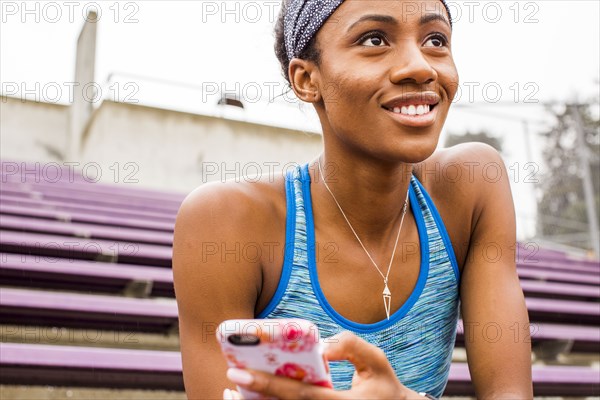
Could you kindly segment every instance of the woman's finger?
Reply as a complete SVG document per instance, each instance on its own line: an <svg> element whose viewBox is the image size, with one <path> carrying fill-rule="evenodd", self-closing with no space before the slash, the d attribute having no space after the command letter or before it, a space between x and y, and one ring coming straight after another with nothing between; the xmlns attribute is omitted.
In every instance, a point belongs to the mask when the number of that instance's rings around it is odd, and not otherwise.
<svg viewBox="0 0 600 400"><path fill-rule="evenodd" d="M235 390L229 389L225 389L223 393L223 400L244 400L242 395L238 392Z"/></svg>
<svg viewBox="0 0 600 400"><path fill-rule="evenodd" d="M343 392L336 392L332 389L305 383L285 377L281 377L253 370L245 370L230 368L227 373L227 378L245 389L247 389L265 395L277 397L282 400L302 398L320 400L334 400L343 399Z"/></svg>
<svg viewBox="0 0 600 400"><path fill-rule="evenodd" d="M327 359L331 361L336 360L348 360L354 365L357 372L361 372L369 370L377 371L381 371L389 369L389 363L385 354L382 350L348 331L345 331L337 335L331 337L327 339L327 346L324 352Z"/></svg>

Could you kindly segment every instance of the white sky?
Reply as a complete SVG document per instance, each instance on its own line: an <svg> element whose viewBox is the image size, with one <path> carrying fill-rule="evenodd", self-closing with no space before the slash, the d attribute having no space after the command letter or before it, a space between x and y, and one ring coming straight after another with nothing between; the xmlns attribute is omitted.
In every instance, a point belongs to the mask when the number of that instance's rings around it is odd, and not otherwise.
<svg viewBox="0 0 600 400"><path fill-rule="evenodd" d="M526 100L537 102L554 101L587 101L599 97L600 63L600 2L564 0L510 1L468 1L450 2L456 20L452 39L454 56L461 78L462 96L450 112L444 133L484 130L504 138L506 163L514 174L511 178L519 221L519 237L533 234L531 223L536 210L532 184L524 181L530 169L523 167L528 160L538 162L541 142L535 135L551 121L539 105L526 104ZM95 80L103 87L103 97L115 98L118 89L121 100L127 96L142 103L194 112L215 113L218 94L208 95L216 86L231 90L246 88L246 96L260 96L261 100L238 117L318 131L318 124L310 107L303 107L303 112L291 101L279 101L283 106L267 104L274 93L279 94L284 86L273 50L272 28L278 11L279 0L197 1L105 1L95 3L100 10ZM66 83L73 81L76 39L84 21L82 13L92 2L62 1L0 1L0 68L1 92L6 95L16 87L36 92L25 97L39 100L67 102L69 97ZM522 119L530 120L531 148L528 156ZM183 83L183 86L131 77L127 74ZM501 92L501 102L509 105L493 104L497 87ZM110 84L106 83L110 74L115 74ZM473 87L473 99L469 93L469 86ZM487 84L488 92L481 90Z"/></svg>

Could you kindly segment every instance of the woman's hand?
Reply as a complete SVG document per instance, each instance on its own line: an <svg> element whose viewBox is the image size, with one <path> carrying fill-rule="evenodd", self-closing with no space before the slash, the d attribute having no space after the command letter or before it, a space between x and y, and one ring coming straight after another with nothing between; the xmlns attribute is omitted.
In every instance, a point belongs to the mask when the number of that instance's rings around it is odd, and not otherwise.
<svg viewBox="0 0 600 400"><path fill-rule="evenodd" d="M356 370L352 382L352 389L345 391L335 391L331 389L304 383L287 378L252 370L229 369L227 374L228 378L239 386L266 396L272 396L281 399L379 399L423 399L425 398L401 384L382 350L349 332L344 332L329 339L329 343L325 351L325 355L328 360L348 360L354 364ZM241 398L237 392L231 391L231 395L234 399Z"/></svg>

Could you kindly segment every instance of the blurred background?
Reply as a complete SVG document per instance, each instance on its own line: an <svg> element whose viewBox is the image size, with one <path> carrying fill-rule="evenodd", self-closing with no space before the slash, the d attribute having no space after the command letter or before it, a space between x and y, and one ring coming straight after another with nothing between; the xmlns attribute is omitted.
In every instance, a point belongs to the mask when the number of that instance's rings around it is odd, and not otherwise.
<svg viewBox="0 0 600 400"><path fill-rule="evenodd" d="M1 284L2 398L184 398L170 263L173 220L180 203L187 193L206 182L281 171L314 158L321 150L320 125L311 105L301 103L287 87L273 50L273 29L280 7L280 1L0 1L0 159L3 167L0 210ZM598 396L600 376L600 234L600 6L598 1L449 1L454 21L452 48L462 82L440 139L439 148L470 141L486 142L501 152L508 172L516 208L520 250L517 262L532 321L534 375L537 396ZM471 394L460 369L466 360L459 337L448 394L454 396ZM497 169L489 168L491 180Z"/></svg>

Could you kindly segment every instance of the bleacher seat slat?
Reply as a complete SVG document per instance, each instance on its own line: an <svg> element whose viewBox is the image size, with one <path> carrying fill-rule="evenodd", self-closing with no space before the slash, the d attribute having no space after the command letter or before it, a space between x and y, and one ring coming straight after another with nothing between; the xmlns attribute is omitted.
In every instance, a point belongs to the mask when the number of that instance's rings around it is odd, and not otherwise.
<svg viewBox="0 0 600 400"><path fill-rule="evenodd" d="M150 295L156 297L174 297L173 278L172 271L166 268L69 259L53 257L45 257L20 254L0 253L0 280L3 285L57 289L64 289L84 291L117 293L123 291L129 283L135 280L147 280L152 282L152 290Z"/></svg>
<svg viewBox="0 0 600 400"><path fill-rule="evenodd" d="M141 243L172 246L173 235L172 233L130 228L103 226L99 225L82 223L57 221L35 218L11 216L12 215L0 215L0 229L22 232L29 232L87 238L92 239L98 239L122 241L134 243Z"/></svg>
<svg viewBox="0 0 600 400"><path fill-rule="evenodd" d="M115 193L151 199L179 202L185 198L186 193L169 192L145 188L141 188L136 182L125 183L126 179L123 179L124 185L116 185L112 183L106 183L90 177L85 177L79 173L71 173L70 175L68 170L63 173L59 174L40 173L36 174L18 175L13 173L9 174L0 171L0 177L3 183L20 184L25 184L54 185L52 186L62 185L67 186L68 190L75 188L82 191L94 192Z"/></svg>
<svg viewBox="0 0 600 400"><path fill-rule="evenodd" d="M114 216L93 214L89 212L67 211L61 211L53 209L33 207L25 207L17 205L12 205L0 204L0 214L24 217L29 217L53 220L83 223L88 223L98 225L133 228L169 232L173 233L174 224L170 223L139 218L129 218L121 216L117 217Z"/></svg>
<svg viewBox="0 0 600 400"><path fill-rule="evenodd" d="M115 217L149 219L156 221L160 221L174 224L176 215L173 213L168 213L152 212L140 210L124 210L113 207L93 205L77 203L67 203L59 201L43 200L21 196L14 196L7 194L0 190L0 203L3 205L11 205L45 209L69 212L76 212L89 213L95 215L103 215Z"/></svg>
<svg viewBox="0 0 600 400"><path fill-rule="evenodd" d="M579 272L589 274L597 275L600 273L600 269L588 264L584 264L570 263L566 261L557 262L552 260L552 262L548 261L549 262L539 262L535 263L529 262L518 262L517 265L521 268L532 269L549 270L553 270L563 272Z"/></svg>
<svg viewBox="0 0 600 400"><path fill-rule="evenodd" d="M167 212L177 212L181 201L160 201L150 198L139 197L120 195L112 193L94 192L79 191L72 187L68 188L68 197L66 194L67 190L56 185L26 184L18 184L4 183L2 190L12 194L21 192L24 193L35 193L35 196L51 199L62 199L72 201L82 201L88 203L97 203L105 205L119 206L126 208L138 208Z"/></svg>
<svg viewBox="0 0 600 400"><path fill-rule="evenodd" d="M67 284L71 286L75 284L85 285L86 290L92 290L96 287L100 290L107 289L106 284L112 282L113 291L118 291L127 282L134 279L150 279L160 286L152 290L161 289L162 294L172 296L172 273L166 269L154 267L64 259L54 257L28 256L15 254L3 253L0 256L2 260L0 271L4 283L12 281L23 286L44 287L52 288L51 282ZM585 300L596 301L600 300L600 287L584 285L532 281L521 279L521 285L527 297L539 297L556 299ZM94 281L90 283L90 277L95 277ZM115 281L121 282L115 285Z"/></svg>
<svg viewBox="0 0 600 400"><path fill-rule="evenodd" d="M31 315L37 315L43 313L46 319L45 324L52 323L53 319L61 321L67 311L81 318L75 321L70 321L71 326L76 325L83 328L88 326L88 315L96 321L95 314L111 315L101 322L105 325L111 323L111 318L117 318L121 320L123 315L135 316L143 319L146 324L152 324L156 318L158 327L167 330L177 323L177 305L174 300L157 302L153 299L136 299L111 296L105 296L85 294L75 294L55 293L23 289L14 289L2 288L0 298L4 309L0 314L5 323L27 322L22 319L30 318L27 323L31 324ZM528 299L528 307L532 316L532 339L564 339L565 331L560 329L556 324L545 325L544 322L554 321L553 312L547 310L557 309L564 314L573 321L597 320L598 308L581 307L582 302L555 301L544 299L533 299L538 300L530 304ZM579 341L597 342L598 330L594 328L577 330L573 326L573 331L579 334ZM520 326L514 334L524 335ZM459 336L463 334L459 324ZM167 318L169 323L164 323ZM36 321L41 324L41 319ZM138 321L132 319L132 323Z"/></svg>
<svg viewBox="0 0 600 400"><path fill-rule="evenodd" d="M84 204L101 207L107 207L118 208L122 210L141 211L156 213L161 213L173 215L177 212L177 208L164 208L150 205L152 203L144 204L138 204L131 202L124 202L118 201L108 195L102 196L95 196L91 195L85 196L74 194L75 193L64 194L64 192L58 191L54 194L37 191L31 192L23 192L22 197L29 197L37 200L52 201L68 204ZM3 193L13 196L19 196L18 192L3 189Z"/></svg>
<svg viewBox="0 0 600 400"><path fill-rule="evenodd" d="M522 289L527 297L539 297L559 299L571 299L569 300L585 299L591 301L600 301L600 287L590 285L572 284L549 282L545 282L522 279L520 281Z"/></svg>
<svg viewBox="0 0 600 400"><path fill-rule="evenodd" d="M600 370L595 368L572 366L559 366L533 365L532 370L532 377L534 389L536 396L594 396L600 394ZM470 372L466 363L452 363L450 370L448 383L444 395L475 395L471 382Z"/></svg>
<svg viewBox="0 0 600 400"><path fill-rule="evenodd" d="M94 386L103 387L109 386L128 387L147 387L149 379L156 383L151 387L175 390L183 390L183 381L181 373L181 355L177 352L136 350L122 349L104 349L80 347L31 344L1 343L0 348L0 361L4 378L24 384L34 384L41 375L46 383L50 378L53 384ZM592 396L599 395L600 375L597 369L586 367L533 365L532 373L536 395L569 395ZM467 363L452 363L445 395L474 395ZM118 372L129 379L118 379L117 374L110 375L110 371ZM86 372L95 371L97 377L91 378ZM164 380L165 375L179 379ZM24 371L36 371L35 374L23 374ZM138 379L131 378L136 371ZM67 372L61 374L52 371Z"/></svg>
<svg viewBox="0 0 600 400"><path fill-rule="evenodd" d="M588 274L580 274L543 270L538 270L526 269L518 267L517 270L518 274L521 278L534 279L542 281L546 281L570 283L576 283L592 285L600 285L600 276Z"/></svg>
<svg viewBox="0 0 600 400"><path fill-rule="evenodd" d="M567 254L563 252L541 248L533 241L533 247L526 249L521 248L520 244L517 250L516 259L517 263L529 263L556 262L564 262L570 264L581 265L585 265L596 268L600 271L600 261L596 259L592 259L584 257L578 257Z"/></svg>
<svg viewBox="0 0 600 400"><path fill-rule="evenodd" d="M503 332L518 341L527 341L533 344L546 341L573 341L571 352L577 352L595 354L600 353L600 326L579 326L560 324L531 322L529 327L519 326L515 325L508 328L508 332ZM464 347L464 328L463 321L459 320L457 328L456 343L459 346ZM492 330L490 336L499 334L498 331ZM482 329L481 324L478 328Z"/></svg>
<svg viewBox="0 0 600 400"><path fill-rule="evenodd" d="M3 252L18 253L56 257L95 260L102 257L115 258L120 262L124 263L166 267L171 268L172 247L166 246L123 242L98 239L87 239L64 236L8 231L0 231L0 245Z"/></svg>
<svg viewBox="0 0 600 400"><path fill-rule="evenodd" d="M0 365L2 369L3 382L26 385L46 385L123 388L158 389L182 391L184 389L180 353L176 352L153 350L142 350L57 346L37 344L0 343Z"/></svg>
<svg viewBox="0 0 600 400"><path fill-rule="evenodd" d="M600 304L580 301L562 300L556 300L537 298L525 298L525 300L531 321L558 322L566 322L576 324L597 325L600 318Z"/></svg>
<svg viewBox="0 0 600 400"><path fill-rule="evenodd" d="M0 292L0 322L5 324L26 325L41 325L64 326L88 328L116 328L149 332L162 331L166 332L173 328L177 322L177 306L174 299L142 299L84 294L38 291L24 289L2 288Z"/></svg>

